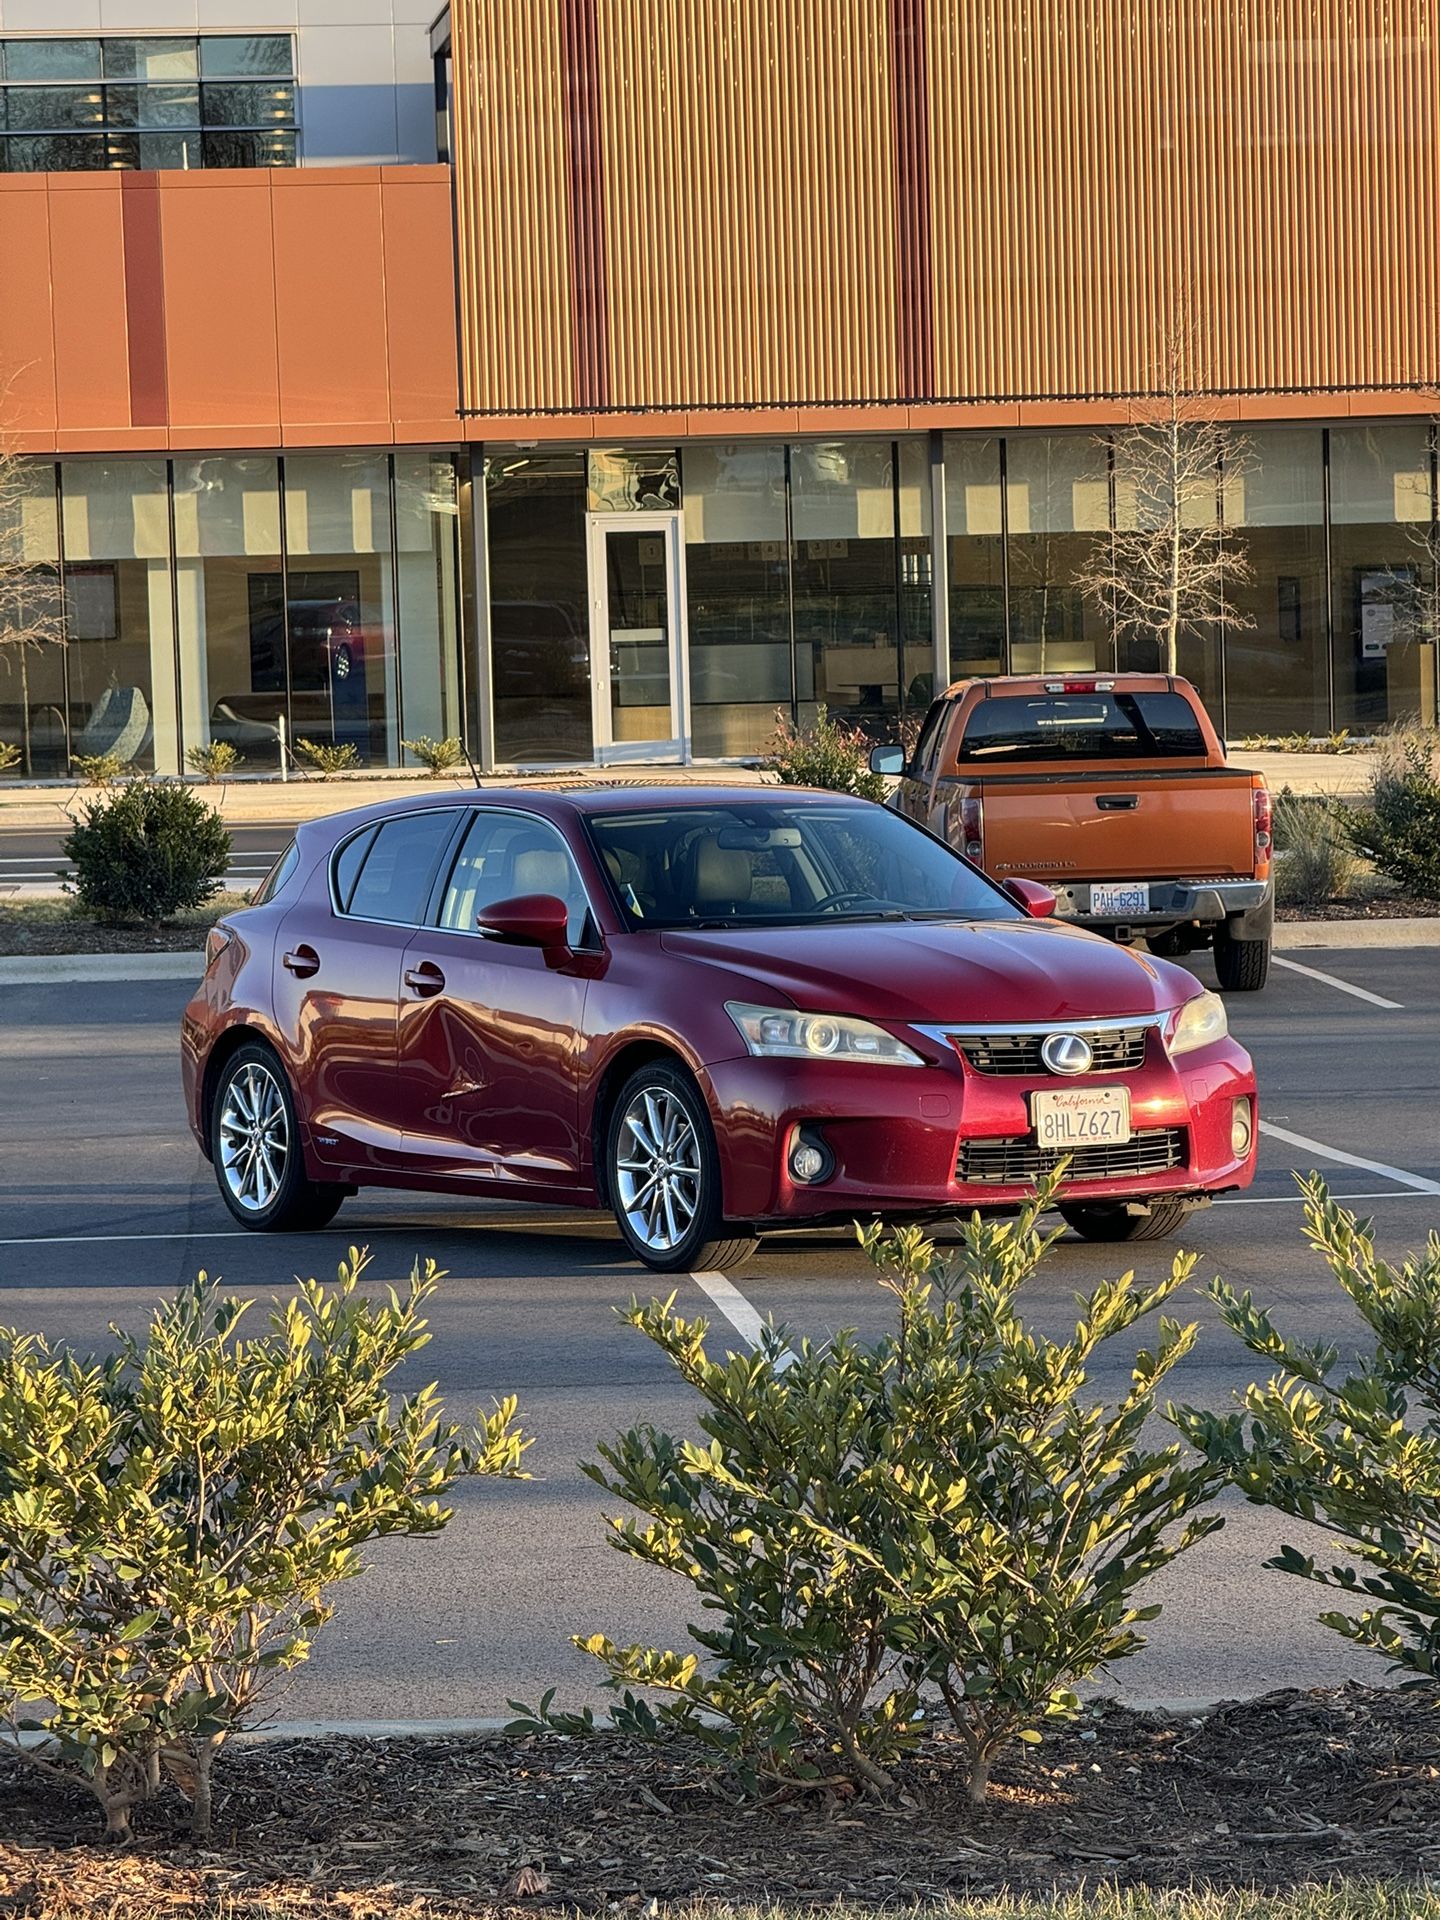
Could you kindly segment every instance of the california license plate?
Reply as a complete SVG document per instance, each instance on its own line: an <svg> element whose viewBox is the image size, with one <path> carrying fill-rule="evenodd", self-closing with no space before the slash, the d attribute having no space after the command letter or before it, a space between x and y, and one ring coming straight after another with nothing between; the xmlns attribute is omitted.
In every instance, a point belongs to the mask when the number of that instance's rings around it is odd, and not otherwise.
<svg viewBox="0 0 1440 1920"><path fill-rule="evenodd" d="M1091 884L1089 913L1096 916L1128 915L1148 912L1150 907L1150 889L1148 884L1105 885Z"/></svg>
<svg viewBox="0 0 1440 1920"><path fill-rule="evenodd" d="M1077 1087L1051 1091L1037 1091L1031 1094L1031 1115L1038 1145L1043 1149L1063 1151L1083 1146L1126 1143L1131 1137L1129 1089L1119 1087Z"/></svg>

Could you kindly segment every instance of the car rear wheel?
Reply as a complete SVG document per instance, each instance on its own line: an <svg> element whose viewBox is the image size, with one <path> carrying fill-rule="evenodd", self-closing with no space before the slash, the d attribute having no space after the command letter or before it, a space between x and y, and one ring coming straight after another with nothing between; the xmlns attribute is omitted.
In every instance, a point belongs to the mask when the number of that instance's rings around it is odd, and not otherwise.
<svg viewBox="0 0 1440 1920"><path fill-rule="evenodd" d="M642 1066L626 1081L612 1110L608 1131L606 1167L609 1195L622 1236L639 1259L652 1270L666 1272L724 1269L738 1265L755 1250L754 1233L723 1221L720 1165L713 1130L700 1090L683 1070L658 1061Z"/></svg>
<svg viewBox="0 0 1440 1920"><path fill-rule="evenodd" d="M1124 1205L1061 1205L1058 1210L1068 1226L1085 1239L1100 1242L1132 1242L1165 1238L1178 1229L1190 1209L1179 1201L1161 1201L1152 1205L1147 1213L1130 1213Z"/></svg>
<svg viewBox="0 0 1440 1920"><path fill-rule="evenodd" d="M246 1228L259 1232L311 1231L328 1224L350 1190L343 1185L313 1182L306 1176L294 1101L284 1072L274 1052L260 1044L246 1044L225 1063L213 1100L211 1133L212 1155L221 1196L232 1214Z"/></svg>
<svg viewBox="0 0 1440 1920"><path fill-rule="evenodd" d="M1217 927L1214 944L1214 960L1218 981L1222 990L1235 992L1260 990L1267 983L1272 943L1266 939L1246 940L1233 937L1226 926Z"/></svg>

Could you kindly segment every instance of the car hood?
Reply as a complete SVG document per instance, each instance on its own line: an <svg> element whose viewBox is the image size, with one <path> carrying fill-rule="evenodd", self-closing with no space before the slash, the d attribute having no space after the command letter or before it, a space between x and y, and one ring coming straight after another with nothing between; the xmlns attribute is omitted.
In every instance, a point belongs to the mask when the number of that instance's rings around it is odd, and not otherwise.
<svg viewBox="0 0 1440 1920"><path fill-rule="evenodd" d="M965 1020L987 1023L1091 1019L1150 1014L1170 1008L1199 990L1192 975L1077 928L1053 921L1023 921L746 928L720 932L666 931L661 938L668 952L706 966L725 969L727 998L742 980L757 1003L790 1003L803 1009L917 1024Z"/></svg>

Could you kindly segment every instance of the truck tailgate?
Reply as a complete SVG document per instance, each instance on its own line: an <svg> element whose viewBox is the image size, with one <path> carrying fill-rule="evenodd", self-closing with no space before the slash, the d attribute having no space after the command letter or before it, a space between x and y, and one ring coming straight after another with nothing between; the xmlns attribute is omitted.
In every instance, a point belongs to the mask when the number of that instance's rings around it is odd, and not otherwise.
<svg viewBox="0 0 1440 1920"><path fill-rule="evenodd" d="M1017 875L1048 880L1163 877L1214 878L1251 875L1255 869L1252 781L1247 771L1170 768L1154 775L1135 773L983 776L985 868L999 878Z"/></svg>

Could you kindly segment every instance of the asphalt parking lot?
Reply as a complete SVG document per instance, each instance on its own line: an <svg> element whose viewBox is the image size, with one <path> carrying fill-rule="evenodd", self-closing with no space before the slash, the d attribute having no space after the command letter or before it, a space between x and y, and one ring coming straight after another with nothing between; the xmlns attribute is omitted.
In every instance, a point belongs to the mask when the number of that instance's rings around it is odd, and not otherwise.
<svg viewBox="0 0 1440 1920"><path fill-rule="evenodd" d="M568 1644L571 1632L604 1630L623 1640L683 1641L685 1598L606 1546L600 1497L577 1469L596 1441L641 1418L685 1428L692 1408L657 1355L614 1319L614 1306L653 1287L604 1218L515 1209L461 1214L445 1199L378 1193L357 1196L324 1235L264 1240L236 1232L183 1122L176 1067L176 1023L189 989L179 981L6 988L0 1007L0 1320L86 1346L104 1341L110 1321L139 1324L157 1295L205 1267L247 1293L267 1298L298 1270L329 1275L347 1243L370 1244L377 1283L401 1278L417 1257L433 1256L448 1271L413 1385L436 1377L456 1415L511 1390L536 1441L530 1483L467 1485L442 1539L384 1546L275 1708L287 1720L451 1719L493 1715L556 1684L564 1701L597 1698L593 1666ZM1417 1246L1440 1219L1440 967L1431 948L1310 951L1278 968L1263 995L1230 999L1232 1028L1258 1058L1265 1134L1255 1189L1191 1219L1180 1243L1200 1254L1200 1280L1218 1271L1269 1301L1288 1331L1344 1340L1354 1324L1343 1298L1303 1242L1291 1170L1317 1166L1375 1222L1387 1254ZM1167 1604L1145 1651L1116 1674L1116 1689L1135 1701L1220 1698L1380 1671L1313 1622L1320 1595L1259 1565L1282 1538L1278 1521L1238 1505L1225 1528L1156 1588ZM841 1234L770 1241L735 1277L730 1310L742 1328L751 1309L813 1336L845 1324L878 1330L887 1306L863 1259ZM1033 1288L1032 1314L1056 1332L1071 1322L1073 1293L1096 1282L1126 1251L1065 1240ZM1180 1395L1219 1405L1252 1374L1249 1360L1195 1297L1205 1333L1175 1384ZM695 1280L680 1280L681 1310L711 1312L721 1344L742 1340ZM1175 1248L1163 1242L1125 1254L1146 1275L1165 1269Z"/></svg>

